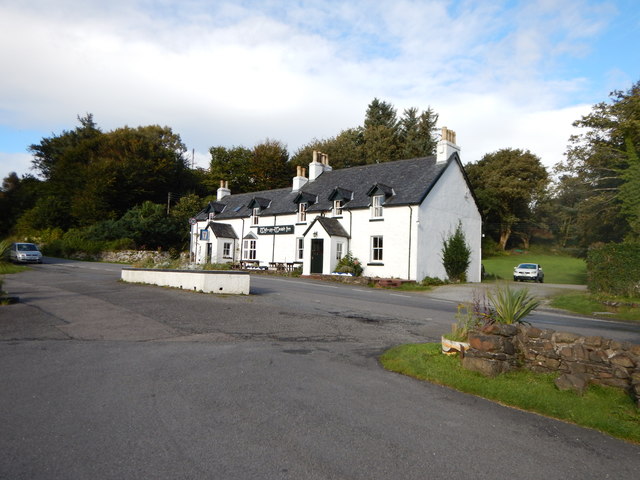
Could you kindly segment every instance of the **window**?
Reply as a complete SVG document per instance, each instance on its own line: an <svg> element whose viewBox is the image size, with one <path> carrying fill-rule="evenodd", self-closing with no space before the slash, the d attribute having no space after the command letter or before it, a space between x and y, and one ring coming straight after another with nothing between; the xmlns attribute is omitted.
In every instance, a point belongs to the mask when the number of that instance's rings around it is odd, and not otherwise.
<svg viewBox="0 0 640 480"><path fill-rule="evenodd" d="M215 212L210 212L208 215L209 220L214 220L215 216Z"/></svg>
<svg viewBox="0 0 640 480"><path fill-rule="evenodd" d="M297 240L296 259L301 261L303 260L304 248L304 238L300 237Z"/></svg>
<svg viewBox="0 0 640 480"><path fill-rule="evenodd" d="M206 229L201 229L200 232L200 240L208 241L209 239L209 231Z"/></svg>
<svg viewBox="0 0 640 480"><path fill-rule="evenodd" d="M376 195L372 197L372 203L371 214L372 218L379 218L383 217L383 207L382 207L384 196L382 195Z"/></svg>
<svg viewBox="0 0 640 480"><path fill-rule="evenodd" d="M371 236L371 260L375 262L379 262L383 261L383 236Z"/></svg>
<svg viewBox="0 0 640 480"><path fill-rule="evenodd" d="M256 207L252 209L251 225L258 225L260 209L259 207Z"/></svg>
<svg viewBox="0 0 640 480"><path fill-rule="evenodd" d="M224 242L223 245L223 258L231 258L231 243L229 242Z"/></svg>
<svg viewBox="0 0 640 480"><path fill-rule="evenodd" d="M336 260L341 260L343 256L343 244L342 242L338 242L336 245Z"/></svg>
<svg viewBox="0 0 640 480"><path fill-rule="evenodd" d="M256 258L256 240L244 240L243 243L243 259L248 260L255 260Z"/></svg>
<svg viewBox="0 0 640 480"><path fill-rule="evenodd" d="M298 222L301 223L306 222L306 213L308 204L306 203L300 203L298 209Z"/></svg>
<svg viewBox="0 0 640 480"><path fill-rule="evenodd" d="M342 210L344 202L343 200L334 200L333 205L333 216L341 216L342 214Z"/></svg>

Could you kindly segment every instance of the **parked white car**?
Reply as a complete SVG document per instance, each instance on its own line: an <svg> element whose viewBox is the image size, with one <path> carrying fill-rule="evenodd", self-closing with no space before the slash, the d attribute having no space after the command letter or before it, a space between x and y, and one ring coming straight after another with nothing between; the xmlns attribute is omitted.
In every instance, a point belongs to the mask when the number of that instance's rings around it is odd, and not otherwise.
<svg viewBox="0 0 640 480"><path fill-rule="evenodd" d="M541 266L542 265L530 263L522 263L515 267L513 277L515 281L526 281L531 280L535 282L543 283L544 279L544 273Z"/></svg>
<svg viewBox="0 0 640 480"><path fill-rule="evenodd" d="M10 260L14 262L23 263L42 263L42 253L38 249L36 245L32 243L12 243L10 251Z"/></svg>

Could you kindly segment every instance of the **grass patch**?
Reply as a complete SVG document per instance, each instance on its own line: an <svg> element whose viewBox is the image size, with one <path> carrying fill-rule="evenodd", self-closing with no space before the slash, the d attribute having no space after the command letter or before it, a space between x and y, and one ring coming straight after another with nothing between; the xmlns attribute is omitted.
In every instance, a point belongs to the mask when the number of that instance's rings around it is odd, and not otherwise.
<svg viewBox="0 0 640 480"><path fill-rule="evenodd" d="M570 294L560 295L552 298L550 305L555 308L558 308L585 315L592 315L597 312L609 312L611 315L601 315L602 317L620 320L631 321L640 321L640 308L630 305L633 304L640 304L640 299L629 299L617 297L605 297L588 293L572 293ZM617 305L602 303L606 301Z"/></svg>
<svg viewBox="0 0 640 480"><path fill-rule="evenodd" d="M380 358L382 365L388 370L449 387L511 406L598 430L612 436L640 444L640 412L629 395L619 389L594 385L590 386L586 393L581 397L570 391L559 391L553 383L558 374L538 374L524 370L505 374L490 379L478 373L463 369L459 357L442 355L440 343L400 345L387 351Z"/></svg>
<svg viewBox="0 0 640 480"><path fill-rule="evenodd" d="M29 269L29 267L23 265L19 265L7 262L0 262L0 274L10 274L19 273Z"/></svg>
<svg viewBox="0 0 640 480"><path fill-rule="evenodd" d="M525 254L520 254L492 257L482 260L486 276L507 280L513 280L513 268L521 263L536 263L541 265L545 274L544 281L548 283L585 285L587 276L585 260L569 256L529 253Z"/></svg>

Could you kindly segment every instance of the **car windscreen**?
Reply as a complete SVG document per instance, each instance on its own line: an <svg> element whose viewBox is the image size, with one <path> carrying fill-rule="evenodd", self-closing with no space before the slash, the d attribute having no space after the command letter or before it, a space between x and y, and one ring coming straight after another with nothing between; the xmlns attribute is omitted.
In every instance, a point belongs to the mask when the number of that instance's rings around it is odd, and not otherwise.
<svg viewBox="0 0 640 480"><path fill-rule="evenodd" d="M525 269L536 269L537 265L535 264L521 264L516 268Z"/></svg>
<svg viewBox="0 0 640 480"><path fill-rule="evenodd" d="M17 244L17 250L20 251L38 251L37 247L33 244Z"/></svg>

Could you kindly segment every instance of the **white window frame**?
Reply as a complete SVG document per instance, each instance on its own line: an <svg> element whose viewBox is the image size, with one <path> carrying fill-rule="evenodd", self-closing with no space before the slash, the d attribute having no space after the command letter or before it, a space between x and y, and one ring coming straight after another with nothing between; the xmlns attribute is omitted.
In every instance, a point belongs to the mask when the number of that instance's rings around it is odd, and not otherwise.
<svg viewBox="0 0 640 480"><path fill-rule="evenodd" d="M343 242L337 242L336 245L336 260L341 260L344 255L343 252Z"/></svg>
<svg viewBox="0 0 640 480"><path fill-rule="evenodd" d="M306 221L306 216L308 204L304 202L303 202L299 204L298 209L298 223L305 223Z"/></svg>
<svg viewBox="0 0 640 480"><path fill-rule="evenodd" d="M260 209L259 207L255 207L252 209L251 224L254 225L258 225L259 221L259 217Z"/></svg>
<svg viewBox="0 0 640 480"><path fill-rule="evenodd" d="M371 262L383 262L383 236L371 236Z"/></svg>
<svg viewBox="0 0 640 480"><path fill-rule="evenodd" d="M334 200L333 205L333 216L342 216L343 211L344 201L342 200Z"/></svg>
<svg viewBox="0 0 640 480"><path fill-rule="evenodd" d="M257 240L253 239L244 239L243 242L243 260L256 260L256 248Z"/></svg>
<svg viewBox="0 0 640 480"><path fill-rule="evenodd" d="M233 258L231 257L231 253L232 243L231 242L223 242L223 258Z"/></svg>
<svg viewBox="0 0 640 480"><path fill-rule="evenodd" d="M384 195L375 195L372 197L371 214L371 218L383 218L383 205Z"/></svg>
<svg viewBox="0 0 640 480"><path fill-rule="evenodd" d="M298 261L302 261L304 257L304 237L298 237L296 240L296 258Z"/></svg>

